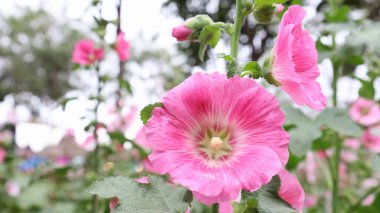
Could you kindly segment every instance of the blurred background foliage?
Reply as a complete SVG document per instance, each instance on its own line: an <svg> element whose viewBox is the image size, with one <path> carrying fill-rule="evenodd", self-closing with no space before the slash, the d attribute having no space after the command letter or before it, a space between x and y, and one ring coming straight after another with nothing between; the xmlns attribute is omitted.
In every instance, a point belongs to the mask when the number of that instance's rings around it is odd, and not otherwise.
<svg viewBox="0 0 380 213"><path fill-rule="evenodd" d="M23 9L21 15L7 17L3 16L0 17L0 36L1 40L0 45L0 100L3 100L6 95L13 94L16 98L16 102L27 103L30 101L30 95L38 96L43 101L48 101L57 100L65 94L72 86L69 82L70 77L71 59L71 54L73 43L84 36L81 33L74 29L68 24L58 20L46 11L40 10L35 11L28 9Z"/></svg>

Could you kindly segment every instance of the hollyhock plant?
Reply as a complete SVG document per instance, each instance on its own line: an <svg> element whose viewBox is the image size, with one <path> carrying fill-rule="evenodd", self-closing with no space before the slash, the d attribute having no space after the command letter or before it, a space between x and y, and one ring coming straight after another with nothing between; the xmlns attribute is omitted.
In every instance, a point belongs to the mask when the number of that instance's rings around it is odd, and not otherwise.
<svg viewBox="0 0 380 213"><path fill-rule="evenodd" d="M320 74L318 68L317 59L318 57L314 42L310 35L307 31L302 29L302 21L306 14L305 10L301 7L296 5L290 7L283 17L281 23L279 32L274 46L272 55L267 58L264 66L271 71L264 76L268 81L284 90L298 105L306 105L317 110L323 110L326 106L326 97L322 94L320 85L316 80Z"/></svg>
<svg viewBox="0 0 380 213"><path fill-rule="evenodd" d="M124 32L120 32L117 36L115 45L115 49L121 61L125 61L129 59L130 57L130 46L129 42L125 39L125 34Z"/></svg>
<svg viewBox="0 0 380 213"><path fill-rule="evenodd" d="M288 149L289 137L282 127L284 120L284 115L273 96L253 80L236 77L227 80L226 75L214 72L210 74L196 73L166 94L163 100L163 107L154 108L152 115L146 126L147 137L152 149L149 159L161 174L169 174L173 182L185 186L191 190L196 198L205 204L210 204L229 201L237 198L242 190L253 191L268 183L274 175L278 173L288 160Z"/></svg>
<svg viewBox="0 0 380 213"><path fill-rule="evenodd" d="M281 185L278 192L280 197L285 201L292 207L296 209L297 209L297 211L301 213L302 211L305 199L305 194L303 189L296 177L287 171L283 169L278 175L281 181Z"/></svg>
<svg viewBox="0 0 380 213"><path fill-rule="evenodd" d="M105 51L101 48L95 48L95 46L94 42L90 40L83 39L78 41L75 45L72 56L72 62L75 63L82 65L90 65L99 60L103 58L104 52Z"/></svg>
<svg viewBox="0 0 380 213"><path fill-rule="evenodd" d="M380 125L372 127L371 127L366 130L362 138L363 143L365 147L366 147L370 150L378 153L379 151L380 153Z"/></svg>
<svg viewBox="0 0 380 213"><path fill-rule="evenodd" d="M360 98L354 102L351 107L349 112L351 119L360 124L364 126L370 126L380 122L380 106L375 101L362 98Z"/></svg>

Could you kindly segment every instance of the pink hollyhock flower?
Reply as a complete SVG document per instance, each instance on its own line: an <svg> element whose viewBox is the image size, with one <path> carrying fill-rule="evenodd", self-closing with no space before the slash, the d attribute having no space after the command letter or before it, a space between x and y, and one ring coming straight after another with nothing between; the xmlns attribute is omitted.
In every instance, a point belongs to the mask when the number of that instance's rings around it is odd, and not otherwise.
<svg viewBox="0 0 380 213"><path fill-rule="evenodd" d="M72 62L75 63L82 65L88 65L92 64L96 61L102 59L104 54L104 50L101 48L95 48L95 46L94 42L90 40L83 39L78 41L75 45L73 52L72 58Z"/></svg>
<svg viewBox="0 0 380 213"><path fill-rule="evenodd" d="M130 57L130 47L129 43L125 38L125 34L124 32L120 32L117 36L115 47L115 49L121 61L125 61L129 59Z"/></svg>
<svg viewBox="0 0 380 213"><path fill-rule="evenodd" d="M233 213L233 208L230 202L223 202L219 203L219 213Z"/></svg>
<svg viewBox="0 0 380 213"><path fill-rule="evenodd" d="M326 97L322 94L320 85L316 80L320 74L319 71L317 61L318 56L314 41L313 40L308 32L302 29L302 21L306 14L306 12L298 4L290 7L283 17L281 23L279 32L273 50L273 58L267 58L265 65L271 67L271 72L264 77L271 83L281 87L298 105L306 105L317 110L323 110L326 106Z"/></svg>
<svg viewBox="0 0 380 213"><path fill-rule="evenodd" d="M360 98L354 102L350 109L349 113L351 117L351 119L360 124L366 126L370 126L380 122L380 106L375 101L362 98Z"/></svg>
<svg viewBox="0 0 380 213"><path fill-rule="evenodd" d="M345 162L354 162L358 160L358 158L356 152L355 152L351 150L342 150L341 153L341 159Z"/></svg>
<svg viewBox="0 0 380 213"><path fill-rule="evenodd" d="M184 25L186 24L182 24L172 29L172 37L176 38L178 42L179 41L183 41L188 40L188 38L192 33L192 29L191 29Z"/></svg>
<svg viewBox="0 0 380 213"><path fill-rule="evenodd" d="M276 175L287 162L289 137L282 127L284 120L284 114L279 108L278 103L273 96L254 81L236 76L228 80L224 74L214 73L210 74L198 73L194 74L185 81L167 93L163 99L163 108L157 107L153 110L152 115L146 126L147 137L153 151L148 158L161 174L169 173L173 182L188 187L199 201L208 204L229 201L238 197L241 189L251 191L256 190L271 180L272 176Z"/></svg>
<svg viewBox="0 0 380 213"><path fill-rule="evenodd" d="M372 127L371 127L367 129L362 137L363 144L369 149L375 152L380 152L380 125Z"/></svg>
<svg viewBox="0 0 380 213"><path fill-rule="evenodd" d="M281 181L281 185L278 192L279 196L285 201L292 207L298 210L298 212L302 213L302 211L305 199L305 194L303 189L296 177L288 172L287 170L283 169L278 175Z"/></svg>
<svg viewBox="0 0 380 213"><path fill-rule="evenodd" d="M6 156L6 151L2 148L0 146L0 163L4 163L3 162Z"/></svg>

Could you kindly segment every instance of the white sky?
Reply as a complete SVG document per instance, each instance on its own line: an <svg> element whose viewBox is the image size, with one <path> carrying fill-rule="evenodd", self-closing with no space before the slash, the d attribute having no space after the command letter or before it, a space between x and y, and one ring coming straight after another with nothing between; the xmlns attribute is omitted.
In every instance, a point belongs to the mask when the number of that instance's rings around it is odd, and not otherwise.
<svg viewBox="0 0 380 213"><path fill-rule="evenodd" d="M133 41L141 41L142 38L148 39L158 34L157 42L154 43L154 48L167 48L171 54L176 54L175 46L176 42L171 36L171 29L183 21L179 18L161 14L161 8L162 4L166 0L123 0L122 17L121 24L126 36L135 46L144 45ZM18 7L23 7L27 6L36 9L41 7L48 11L59 19L63 19L76 22L80 26L89 26L92 22L92 16L91 12L85 12L91 0L14 0L0 0L0 13L3 15L13 15L18 13ZM91 105L83 96L80 101L69 103L65 112L63 112L59 109L43 106L43 122L63 128L69 128L76 129L81 138L85 137L85 133L81 131L88 121L80 119ZM145 82L137 79L132 79L132 83L135 89L135 95L132 99L128 99L130 103L142 107L151 102L158 101L159 97L151 97L146 91L146 86L154 87L157 81ZM357 98L357 91L360 85L357 81L353 81L347 78L342 78L338 84L340 91L339 96L341 104L353 101ZM331 76L331 63L326 59L320 67L322 77L319 80L321 84L323 92L329 97L331 96L330 82ZM111 20L116 18L115 0L104 0L103 15L104 18ZM12 99L7 99L4 103L0 104L0 123L4 122L9 119L7 114L12 104ZM30 120L28 110L24 107L19 107L16 111L17 121L26 121ZM206 68L210 71L217 70L224 71L224 62L213 60ZM227 45L220 43L214 52L215 54L219 52L227 52ZM102 119L107 119L107 107L101 107L100 114ZM361 76L365 76L366 70L366 66L361 66L357 71ZM139 124L134 124L128 134L133 135L139 127ZM112 42L115 36L111 33L106 36L107 42ZM315 14L312 8L307 8L311 19ZM149 73L149 69L142 67L140 71L144 76L144 72ZM137 114L136 123L140 122ZM377 97L380 96L379 87ZM380 88L380 81L377 82ZM109 63L113 63L112 58Z"/></svg>

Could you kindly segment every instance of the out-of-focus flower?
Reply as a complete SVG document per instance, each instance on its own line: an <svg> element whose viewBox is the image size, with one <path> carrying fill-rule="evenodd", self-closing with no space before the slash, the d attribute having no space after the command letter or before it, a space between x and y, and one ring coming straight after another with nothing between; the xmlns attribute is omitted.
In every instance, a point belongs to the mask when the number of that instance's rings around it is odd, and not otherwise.
<svg viewBox="0 0 380 213"><path fill-rule="evenodd" d="M6 182L5 186L5 190L9 196L13 197L17 197L20 193L21 191L21 187L19 183L15 181L11 180L10 180Z"/></svg>
<svg viewBox="0 0 380 213"><path fill-rule="evenodd" d="M32 156L32 157L23 162L19 165L20 170L24 172L31 172L36 168L41 165L47 162L48 160L46 158L37 156Z"/></svg>
<svg viewBox="0 0 380 213"><path fill-rule="evenodd" d="M116 40L115 49L121 61L125 61L129 59L130 57L130 46L129 42L125 39L125 34L124 32L120 32L117 36Z"/></svg>
<svg viewBox="0 0 380 213"><path fill-rule="evenodd" d="M290 174L287 170L283 169L278 175L281 181L281 184L278 193L281 198L288 203L291 207L295 208L298 212L302 212L303 207L305 199L305 194L303 189L298 180L294 175Z"/></svg>
<svg viewBox="0 0 380 213"><path fill-rule="evenodd" d="M379 181L375 178L368 178L364 180L362 184L362 188L365 190L368 190L378 185L379 183ZM374 201L375 199L375 194L372 194L367 197L367 198L363 200L362 205L367 206L371 205Z"/></svg>
<svg viewBox="0 0 380 213"><path fill-rule="evenodd" d="M317 110L323 110L326 106L326 97L322 94L320 85L316 80L320 74L317 61L318 56L315 43L308 32L302 29L302 21L306 14L305 10L301 7L296 5L290 7L283 17L281 23L279 32L274 46L272 55L268 56L265 61L264 67L271 71L264 76L268 82L280 87L287 93L288 93L297 105L306 105Z"/></svg>
<svg viewBox="0 0 380 213"><path fill-rule="evenodd" d="M82 65L88 65L92 64L98 60L102 59L104 54L104 50L101 48L95 48L95 46L94 42L90 40L83 39L78 41L75 45L72 56L72 62L75 63Z"/></svg>
<svg viewBox="0 0 380 213"><path fill-rule="evenodd" d="M65 156L61 156L63 157L57 157L54 162L55 162L56 165L60 167L64 167L68 165L70 163L71 159L72 158Z"/></svg>
<svg viewBox="0 0 380 213"><path fill-rule="evenodd" d="M109 111L109 116L112 119L107 126L109 131L113 131L120 130L121 132L125 132L130 126L134 120L136 116L138 110L136 106L132 106L129 112L125 114L121 114L123 113L118 111L114 109L113 109Z"/></svg>
<svg viewBox="0 0 380 213"><path fill-rule="evenodd" d="M111 198L109 203L109 207L111 211L114 209L119 202L119 199L116 197L112 198Z"/></svg>
<svg viewBox="0 0 380 213"><path fill-rule="evenodd" d="M276 175L287 162L289 137L282 127L284 116L273 96L254 81L236 76L228 80L225 75L214 72L210 74L198 73L194 74L181 84L167 93L163 99L163 107L154 108L152 115L146 126L147 137L153 151L148 158L161 174L169 173L173 182L188 187L199 201L208 204L230 201L238 197L242 189L250 191L256 190L271 180L272 176Z"/></svg>
<svg viewBox="0 0 380 213"><path fill-rule="evenodd" d="M281 4L275 4L275 6L277 10L277 11L275 12L280 13L284 10L284 6Z"/></svg>
<svg viewBox="0 0 380 213"><path fill-rule="evenodd" d="M351 119L360 124L366 126L370 126L380 122L380 106L375 101L362 98L360 98L354 102L351 107L349 113L351 117Z"/></svg>
<svg viewBox="0 0 380 213"><path fill-rule="evenodd" d="M304 207L309 208L314 207L317 203L318 199L317 196L313 195L306 195L305 198Z"/></svg>
<svg viewBox="0 0 380 213"><path fill-rule="evenodd" d="M362 138L363 143L365 147L374 152L380 152L380 125L377 126L371 127L370 127L366 130Z"/></svg>
<svg viewBox="0 0 380 213"><path fill-rule="evenodd" d="M6 156L6 151L2 148L0 146L0 163L4 163L3 162Z"/></svg>
<svg viewBox="0 0 380 213"><path fill-rule="evenodd" d="M344 143L347 147L352 149L355 150L359 148L360 146L360 141L358 139L354 138L349 138L345 140Z"/></svg>

